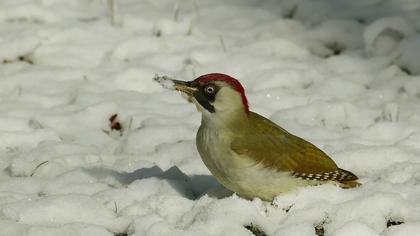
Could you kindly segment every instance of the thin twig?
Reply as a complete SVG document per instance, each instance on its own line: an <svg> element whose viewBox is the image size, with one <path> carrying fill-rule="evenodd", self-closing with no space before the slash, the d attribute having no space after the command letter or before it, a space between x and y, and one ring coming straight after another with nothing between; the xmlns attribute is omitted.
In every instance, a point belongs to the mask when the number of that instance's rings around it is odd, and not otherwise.
<svg viewBox="0 0 420 236"><path fill-rule="evenodd" d="M115 0L108 0L108 6L110 21L111 25L115 25L116 21L115 23Z"/></svg>
<svg viewBox="0 0 420 236"><path fill-rule="evenodd" d="M179 18L180 8L178 1L176 4L175 2L174 9L174 21L177 22Z"/></svg>
<svg viewBox="0 0 420 236"><path fill-rule="evenodd" d="M223 50L225 52L227 52L226 46L224 40L223 35L219 35L219 39Z"/></svg>
<svg viewBox="0 0 420 236"><path fill-rule="evenodd" d="M30 176L32 177L34 175L38 168L39 168L43 165L49 162L50 161L45 161L43 162L42 162L36 166L34 170L32 172Z"/></svg>

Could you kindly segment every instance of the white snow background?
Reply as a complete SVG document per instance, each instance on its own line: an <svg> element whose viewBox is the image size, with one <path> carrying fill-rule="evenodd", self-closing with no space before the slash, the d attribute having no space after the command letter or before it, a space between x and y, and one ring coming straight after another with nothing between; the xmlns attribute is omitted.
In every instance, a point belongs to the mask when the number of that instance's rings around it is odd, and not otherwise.
<svg viewBox="0 0 420 236"><path fill-rule="evenodd" d="M311 235L364 236L384 235L395 236L420 235L420 2L416 0L315 0L311 1L215 0L0 0L0 236L106 235L254 235L245 226L259 229L269 236ZM245 200L235 195L221 198L207 194L221 189L202 162L195 148L195 135L200 123L200 114L176 92L166 90L152 80L155 74L172 76L178 79L189 80L209 72L227 73L239 79L245 87L252 110L268 117L290 131L314 143L329 154L339 166L357 174L364 186L345 190L332 185L306 187L294 192L280 195L273 203ZM111 130L109 119L114 113L123 130Z"/></svg>

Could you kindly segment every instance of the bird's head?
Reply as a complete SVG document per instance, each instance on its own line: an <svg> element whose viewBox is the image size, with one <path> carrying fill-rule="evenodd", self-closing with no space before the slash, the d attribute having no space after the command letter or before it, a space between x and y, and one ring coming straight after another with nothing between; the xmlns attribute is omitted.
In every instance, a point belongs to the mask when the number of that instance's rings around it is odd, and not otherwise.
<svg viewBox="0 0 420 236"><path fill-rule="evenodd" d="M249 111L248 103L243 86L241 85L239 81L227 75L219 73L212 73L210 74L206 74L199 77L194 80L188 82L175 80L173 81L175 85L175 89L186 95L188 100L196 104L198 110L205 116L220 115L224 114L228 115L232 112L239 112L248 115Z"/></svg>

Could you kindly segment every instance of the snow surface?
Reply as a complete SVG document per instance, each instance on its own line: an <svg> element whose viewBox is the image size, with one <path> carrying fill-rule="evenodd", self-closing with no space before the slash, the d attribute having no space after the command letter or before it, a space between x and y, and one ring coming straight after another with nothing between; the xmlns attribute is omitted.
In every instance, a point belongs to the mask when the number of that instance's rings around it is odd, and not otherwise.
<svg viewBox="0 0 420 236"><path fill-rule="evenodd" d="M316 0L312 1L238 0L115 0L112 12L108 0L1 0L0 5L0 210L0 235L30 236L63 235L253 235L245 226L253 224L268 235L315 235L315 226L327 235L378 235L393 236L420 235L420 75L420 2L416 0ZM186 81L209 72L227 73L239 79L246 89L252 110L270 118L292 132L314 143L327 152L341 167L357 174L364 185L356 189L344 190L332 185L309 187L281 195L272 203L245 200L222 189L202 163L195 148L195 134L200 123L200 114L176 92L166 90L151 79L158 73Z"/></svg>

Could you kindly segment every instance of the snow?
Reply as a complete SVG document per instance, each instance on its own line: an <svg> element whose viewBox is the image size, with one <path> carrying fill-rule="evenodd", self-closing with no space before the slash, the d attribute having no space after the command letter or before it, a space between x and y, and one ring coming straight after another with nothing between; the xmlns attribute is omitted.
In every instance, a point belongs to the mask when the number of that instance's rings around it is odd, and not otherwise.
<svg viewBox="0 0 420 236"><path fill-rule="evenodd" d="M174 84L173 79L172 81L169 77L165 76L160 76L156 75L153 79L158 83L161 84L162 87L167 89L174 90L175 88L174 89Z"/></svg>
<svg viewBox="0 0 420 236"><path fill-rule="evenodd" d="M315 228L326 235L375 235L394 236L417 235L420 231L420 55L418 46L420 42L420 3L416 0L298 1L219 0L157 1L115 0L115 10L111 13L105 0L2 0L0 7L0 235L151 235L254 235L245 226L254 226L269 235L315 235ZM329 184L304 188L280 195L271 203L242 199L219 185L203 164L195 147L195 135L200 123L200 114L176 92L165 89L152 79L157 75L182 80L189 80L210 72L226 73L240 80L246 90L251 109L271 119L290 131L314 143L330 155L340 167L351 171L360 177L361 187L354 189L343 189ZM110 118L116 114L113 124L118 123L122 129L111 126ZM171 89L171 84L163 79L163 86Z"/></svg>
<svg viewBox="0 0 420 236"><path fill-rule="evenodd" d="M336 231L335 234L337 236L349 236L354 235L373 236L378 236L379 234L374 231L366 225L362 223L353 221L348 223Z"/></svg>

